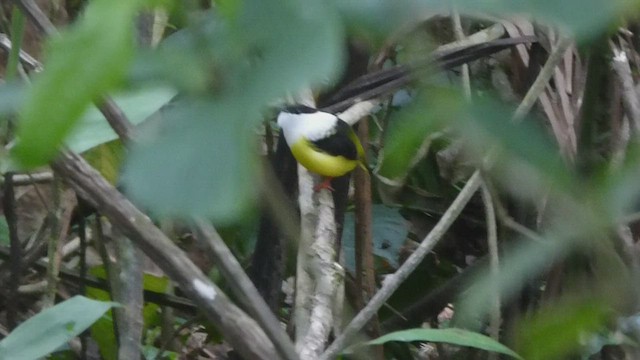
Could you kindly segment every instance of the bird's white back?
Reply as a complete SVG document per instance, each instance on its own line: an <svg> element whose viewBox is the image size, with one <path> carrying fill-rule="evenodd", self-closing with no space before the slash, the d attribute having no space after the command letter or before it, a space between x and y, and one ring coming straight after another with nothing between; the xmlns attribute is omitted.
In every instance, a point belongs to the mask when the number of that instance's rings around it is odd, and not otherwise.
<svg viewBox="0 0 640 360"><path fill-rule="evenodd" d="M302 137L307 139L313 141L326 137L334 132L336 123L338 119L336 116L330 113L318 111L313 113L302 113L296 114L283 111L278 116L277 120L278 124L283 130L287 143L291 145L295 143Z"/></svg>

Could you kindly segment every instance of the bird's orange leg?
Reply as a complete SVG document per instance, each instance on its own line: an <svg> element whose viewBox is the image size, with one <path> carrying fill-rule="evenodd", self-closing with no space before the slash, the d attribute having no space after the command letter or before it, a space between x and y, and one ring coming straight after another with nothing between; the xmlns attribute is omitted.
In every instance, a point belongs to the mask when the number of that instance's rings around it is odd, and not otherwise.
<svg viewBox="0 0 640 360"><path fill-rule="evenodd" d="M323 189L326 189L330 191L334 191L334 190L331 185L332 177L325 177L323 181L320 183L314 186L314 191L317 192L318 192Z"/></svg>

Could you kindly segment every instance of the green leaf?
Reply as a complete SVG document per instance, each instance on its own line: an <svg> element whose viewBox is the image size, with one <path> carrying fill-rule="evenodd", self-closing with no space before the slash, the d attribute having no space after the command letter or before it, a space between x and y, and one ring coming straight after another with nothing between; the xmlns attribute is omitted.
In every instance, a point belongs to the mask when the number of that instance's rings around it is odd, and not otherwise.
<svg viewBox="0 0 640 360"><path fill-rule="evenodd" d="M0 218L0 245L7 246L10 244L9 231L8 224L5 217L3 216L1 217Z"/></svg>
<svg viewBox="0 0 640 360"><path fill-rule="evenodd" d="M516 341L517 349L527 359L557 359L566 358L573 351L579 348L584 335L601 329L607 317L607 306L603 306L602 302L592 298L579 297L575 299L567 300L544 307L530 318L523 320L518 326Z"/></svg>
<svg viewBox="0 0 640 360"><path fill-rule="evenodd" d="M115 1L105 0L95 0L88 4L83 18L70 30L55 39L48 54L44 72L36 78L22 108L18 131L19 141L13 151L13 156L18 163L26 167L34 167L45 164L55 155L58 148L76 124L91 102L95 100L119 84L123 78L133 54L133 30L134 18L139 2L126 0Z"/></svg>
<svg viewBox="0 0 640 360"><path fill-rule="evenodd" d="M523 184L527 180L535 185L536 181L541 184L565 191L571 191L576 189L577 180L564 163L559 153L558 147L551 139L549 134L539 125L542 121L537 121L533 118L527 118L516 124L512 119L514 109L495 100L490 97L481 98L466 106L466 116L460 117L457 123L458 130L469 140L467 144L474 153L485 155L487 150L498 147L499 152L494 167L506 175L501 180L517 184ZM524 171L524 167L528 167L534 172L526 174L531 178L513 182L514 177L518 178ZM520 192L533 192L524 190L520 187Z"/></svg>
<svg viewBox="0 0 640 360"><path fill-rule="evenodd" d="M121 180L135 201L153 210L156 214L180 216L210 216L220 221L230 221L249 209L256 194L255 183L255 167L256 159L249 142L253 134L246 126L246 119L259 114L244 114L239 112L238 108L230 108L223 105L218 106L205 102L187 102L179 104L163 113L163 118L155 137L133 147L125 166Z"/></svg>
<svg viewBox="0 0 640 360"><path fill-rule="evenodd" d="M4 339L0 343L0 359L21 359L25 360L41 358L54 351L86 329L104 314L108 310L113 307L116 303L96 301L82 296L75 296L50 308L44 310L23 323L15 329Z"/></svg>
<svg viewBox="0 0 640 360"><path fill-rule="evenodd" d="M393 332L373 340L365 343L365 345L379 345L390 341L411 342L416 341L446 343L475 348L504 354L519 359L523 359L519 355L507 347L487 336L477 333L461 329L450 328L448 329L426 329L418 328Z"/></svg>
<svg viewBox="0 0 640 360"><path fill-rule="evenodd" d="M637 2L633 0L614 0L610 1L590 0L565 0L561 1L545 0L405 0L391 2L380 0L344 0L336 2L350 23L364 25L375 31L382 31L387 32L409 22L444 13L448 13L453 6L462 14L475 13L490 13L505 16L520 14L527 14L537 21L552 25L558 25L571 32L579 39L589 38L603 31L621 16L627 14L636 7Z"/></svg>
<svg viewBox="0 0 640 360"><path fill-rule="evenodd" d="M458 92L443 88L429 88L423 90L423 94L416 99L413 104L399 113L390 124L389 135L385 142L384 156L377 175L393 181L402 182L416 160L416 156L427 138L464 113L464 104L463 99Z"/></svg>
<svg viewBox="0 0 640 360"><path fill-rule="evenodd" d="M115 95L112 98L124 113L133 125L138 125L147 119L176 95L176 91L168 87L152 87L123 93ZM69 149L77 153L81 153L97 146L118 138L117 134L114 132L100 111L94 107L90 107L81 118L77 126L71 133L65 142Z"/></svg>
<svg viewBox="0 0 640 360"><path fill-rule="evenodd" d="M24 101L25 93L25 88L21 84L17 83L9 82L11 83L4 83L0 85L0 116L5 116L15 114L22 105Z"/></svg>
<svg viewBox="0 0 640 360"><path fill-rule="evenodd" d="M181 216L206 216L222 222L229 222L244 214L251 206L256 195L255 176L256 154L252 145L255 135L254 128L262 118L261 111L278 99L332 78L338 73L342 52L342 29L331 7L311 1L253 1L243 2L232 19L210 17L202 24L185 30L175 36L184 40L167 43L168 48L180 49L179 53L201 57L197 64L204 64L201 75L214 90L205 92L206 97L193 95L200 92L196 87L178 104L164 112L156 127L151 126L142 135L143 143L133 148L125 166L122 182L134 200L158 214ZM194 67L171 67L173 74L191 73Z"/></svg>
<svg viewBox="0 0 640 360"><path fill-rule="evenodd" d="M408 232L408 223L400 214L398 210L381 205L375 204L372 209L372 230L373 250L375 255L384 258L391 266L396 267L399 265L398 259L400 251L407 238ZM355 272L355 247L354 216L354 212L348 212L345 216L342 239L342 248L345 258L345 265L349 271Z"/></svg>

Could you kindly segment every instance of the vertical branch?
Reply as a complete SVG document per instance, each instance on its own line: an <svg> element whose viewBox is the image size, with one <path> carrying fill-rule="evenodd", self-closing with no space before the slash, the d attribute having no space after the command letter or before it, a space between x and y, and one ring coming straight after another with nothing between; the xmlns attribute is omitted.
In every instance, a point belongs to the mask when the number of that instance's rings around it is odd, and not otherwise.
<svg viewBox="0 0 640 360"><path fill-rule="evenodd" d="M24 15L17 6L14 6L11 17L11 42L12 44L7 63L6 74L6 80L8 81L14 79L19 72L20 64L20 54L24 32L25 19Z"/></svg>
<svg viewBox="0 0 640 360"><path fill-rule="evenodd" d="M614 55L612 61L612 66L617 76L622 89L622 98L625 110L630 122L633 133L637 136L640 132L640 100L636 93L632 73L627 54L623 49L619 49L612 45L612 50Z"/></svg>
<svg viewBox="0 0 640 360"><path fill-rule="evenodd" d="M9 284L8 296L6 298L7 319L9 328L13 329L17 323L16 318L17 310L18 294L17 290L19 285L22 268L22 250L17 230L17 218L15 210L15 197L13 179L13 173L7 172L5 176L3 199L3 209L8 226L10 242L10 257L11 274Z"/></svg>
<svg viewBox="0 0 640 360"><path fill-rule="evenodd" d="M142 338L143 322L142 316L143 298L143 277L141 259L141 253L128 238L115 231L114 241L117 259L114 275L110 280L113 292L113 299L123 306L114 309L118 326L118 359L134 359L140 357L140 346Z"/></svg>
<svg viewBox="0 0 640 360"><path fill-rule="evenodd" d="M343 275L343 269L336 261L336 228L334 219L333 198L329 191L325 190L312 195L317 211L317 221L309 248L303 249L307 257L305 271L312 282L311 296L307 301L309 321L307 331L302 338L298 338L299 351L301 359L317 359L324 350L333 326L335 298L338 291L342 291Z"/></svg>
<svg viewBox="0 0 640 360"><path fill-rule="evenodd" d="M357 168L354 174L355 196L355 256L356 286L358 291L357 298L357 302L358 310L362 309L367 302L373 297L376 288L373 252L371 180L370 175L367 171L361 168ZM364 149L366 155L368 151L369 135L369 124L366 118L358 124L358 135ZM380 328L377 316L374 317L369 324L368 335L376 339L380 334ZM383 358L382 347L377 347L378 357Z"/></svg>
<svg viewBox="0 0 640 360"><path fill-rule="evenodd" d="M482 197L485 208L487 231L487 237L489 253L490 273L494 280L492 284L495 296L492 303L489 330L489 335L495 340L499 342L501 321L501 310L499 284L497 282L499 271L499 262L497 238L497 231L496 216L492 197L485 180L482 186ZM496 354L492 353L489 359L497 359Z"/></svg>
<svg viewBox="0 0 640 360"><path fill-rule="evenodd" d="M48 261L47 272L47 291L44 300L44 307L49 307L54 305L58 282L58 276L60 267L61 257L59 254L60 236L61 206L61 202L60 198L61 194L61 183L59 179L55 178L51 185L52 189L53 203L53 207L50 211L51 223L51 228L47 250Z"/></svg>
<svg viewBox="0 0 640 360"><path fill-rule="evenodd" d="M80 256L79 265L80 285L81 289L80 291L81 295L86 295L86 285L85 280L87 273L86 254L87 256L86 219L85 214L81 214L78 221L78 235L80 243ZM80 352L80 357L84 359L87 358L87 341L89 333L86 331L80 335L81 348Z"/></svg>
<svg viewBox="0 0 640 360"><path fill-rule="evenodd" d="M456 40L461 41L465 39L466 37L463 30L461 22L461 18L459 13L456 9L452 9L452 21ZM470 78L469 67L466 63L461 66L462 73L461 71L462 85L464 94L467 99L471 99L471 93Z"/></svg>
<svg viewBox="0 0 640 360"><path fill-rule="evenodd" d="M298 250L296 276L296 288L294 316L296 336L296 349L302 359L317 359L327 345L333 325L335 316L338 312L335 307L342 305L336 303L336 295L342 290L344 281L343 268L336 262L337 234L333 196L328 190L317 192L313 190L314 178L306 169L298 165L299 200L301 219L301 239ZM313 104L312 95L310 91L300 95L301 103Z"/></svg>
<svg viewBox="0 0 640 360"><path fill-rule="evenodd" d="M313 244L313 231L318 216L314 213L313 198L313 177L304 169L298 164L299 201L301 222L300 240L298 245L298 249L296 265L296 279L294 316L296 347L299 353L302 346L302 341L308 332L310 323L310 310L312 306L313 281L310 274L307 270L307 266L309 255L307 251Z"/></svg>
<svg viewBox="0 0 640 360"><path fill-rule="evenodd" d="M291 342L277 320L260 294L247 275L238 261L212 225L205 221L196 219L194 229L200 241L206 244L210 255L230 285L231 289L247 310L263 328L276 347L276 349L283 359L293 360L297 359L297 355Z"/></svg>

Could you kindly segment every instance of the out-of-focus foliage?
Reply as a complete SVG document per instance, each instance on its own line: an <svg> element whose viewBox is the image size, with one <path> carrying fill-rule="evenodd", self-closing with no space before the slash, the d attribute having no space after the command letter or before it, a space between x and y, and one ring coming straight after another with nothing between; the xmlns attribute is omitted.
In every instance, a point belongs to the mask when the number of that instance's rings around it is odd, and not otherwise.
<svg viewBox="0 0 640 360"><path fill-rule="evenodd" d="M19 141L13 152L14 157L22 166L33 167L43 165L55 155L57 150L92 101L98 100L100 96L119 85L125 74L133 55L133 20L141 1L115 1L99 0L90 2L82 20L52 44L47 60L46 71L39 76L28 93L20 112Z"/></svg>
<svg viewBox="0 0 640 360"><path fill-rule="evenodd" d="M331 7L308 1L248 1L223 3L217 16L208 14L192 28L173 35L158 51L158 57L150 64L158 66L160 76L185 70L185 77L179 76L178 85L193 93L211 92L211 96L194 95L195 99L177 100L173 108L166 111L156 128L142 135L147 141L133 149L124 171L123 182L137 201L159 213L183 216L192 215L210 216L220 221L232 221L248 209L256 195L256 162L255 149L251 145L254 126L258 124L265 106L287 95L295 94L305 88L330 81L339 71L342 54L341 45L342 31L337 15ZM176 185L187 191L174 192ZM168 80L176 80L175 75L169 75ZM193 78L193 83L185 82Z"/></svg>
<svg viewBox="0 0 640 360"><path fill-rule="evenodd" d="M0 84L0 138L9 144L13 164L29 169L51 161L62 146L84 154L88 161L144 209L158 218L204 216L231 227L253 221L263 180L261 169L261 122L272 110L304 90L319 91L331 87L345 68L345 42L354 38L365 41L374 54L384 46L393 45L388 65L425 56L423 50L454 39L447 19L429 17L434 13L449 17L453 7L462 14L469 32L484 28L489 23L528 22L540 33L574 37L587 51L572 50L562 63L577 72L590 63L586 55L596 37L609 37L615 45L638 26L613 31L638 16L638 0L491 1L487 0L355 0L324 2L309 0L229 0L212 2L209 10L196 9L185 2L160 2L152 4L168 11L171 33L157 47L137 48L133 36L138 11L148 4L140 0L90 0L76 21L51 40L43 60L44 72L33 75L33 85ZM479 257L487 253L484 212L479 201L472 202L454 226L458 232L445 238L390 300L393 314L434 301L440 308L425 310L409 321L448 324L479 332L485 330L496 297L509 307L521 295L529 306L502 326L502 338L525 359L555 358L592 352L585 339L618 332L630 337L639 330L612 324L616 318L633 319L637 309L637 261L630 245L618 240L621 229L638 217L640 162L635 132L621 162L614 163L611 149L601 150L604 140L617 135L609 118L601 119L602 132L593 131L601 167L593 167L587 176L560 150L557 120L548 116L553 105L570 103L576 110L570 126L575 130L583 100L580 87L587 79L560 78L570 70L557 71L545 91L555 91L548 104L516 124L512 118L516 105L498 101L493 89L472 92L471 102L460 92L458 71L433 79L426 76L402 90L404 100L382 105L384 117L373 132L371 163L375 163L374 190L373 238L376 254L395 267L401 264L448 205L466 177L445 179L435 157L457 145L467 168L481 168L496 205L507 214L499 217L499 272L494 275ZM11 351L35 351L28 356L44 356L94 322L113 305L73 299L30 319L0 343L0 359ZM368 345L397 341L443 342L519 356L501 344L475 333L454 329L412 329L383 336ZM136 129L136 143L125 150L103 117L91 104L113 91L126 95L114 97ZM504 53L472 70L472 85L489 81L474 76L492 66L510 74L525 89L540 59L531 56L526 74ZM116 358L117 350L112 319L104 316L91 330L105 358ZM345 223L343 248L347 267L353 269L353 221L349 214ZM157 305L146 304L144 313L149 332L158 331ZM422 215L405 222L399 211L382 207L385 201ZM453 318L438 319L443 305L437 295L453 303ZM533 237L506 226L510 217L525 223ZM144 351L151 356L158 353L157 333L145 344ZM158 292L166 292L166 278L147 278ZM541 38L540 55L545 61L552 40ZM232 245L243 250L252 242L239 235ZM88 295L107 300L108 293L89 288ZM457 282L478 260L480 271ZM615 342L608 338L597 343L633 345L633 341ZM8 241L0 225L0 246ZM513 91L513 99L520 99L525 91ZM410 222L412 241L405 242ZM80 319L67 319L68 315L81 313ZM75 320L72 333L64 326ZM620 98L605 103L620 105ZM455 292L446 287L455 282Z"/></svg>

